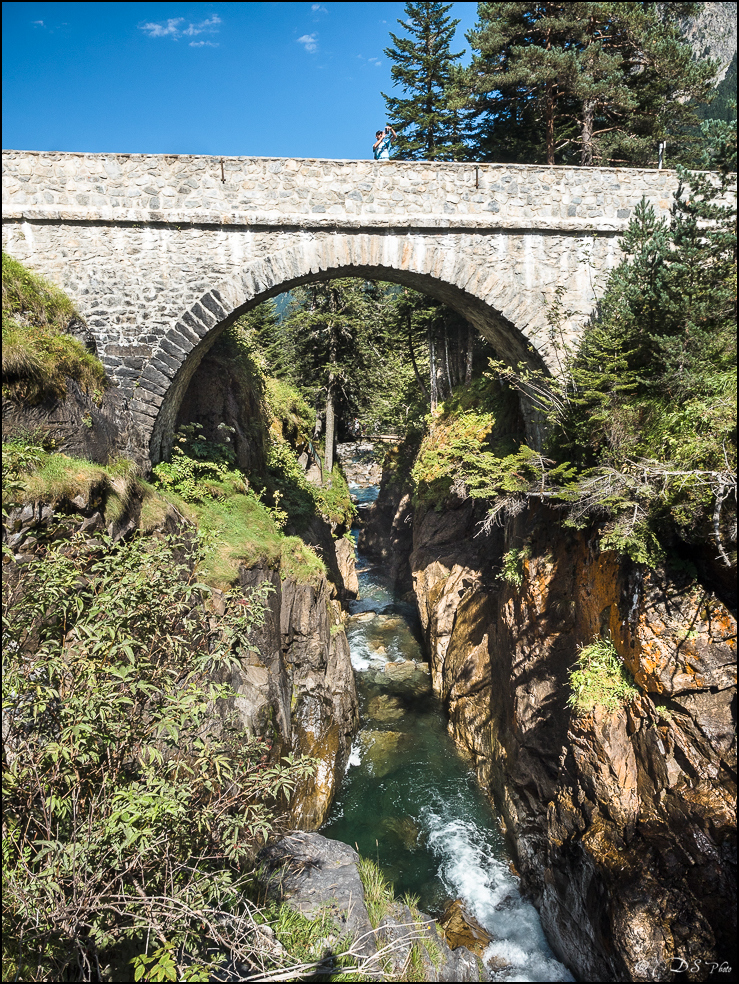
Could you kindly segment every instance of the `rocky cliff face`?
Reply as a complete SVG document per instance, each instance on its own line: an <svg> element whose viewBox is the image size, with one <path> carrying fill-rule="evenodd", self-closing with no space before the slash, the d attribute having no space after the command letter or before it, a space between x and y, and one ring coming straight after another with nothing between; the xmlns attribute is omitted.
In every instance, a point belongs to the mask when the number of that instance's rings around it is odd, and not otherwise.
<svg viewBox="0 0 739 984"><path fill-rule="evenodd" d="M359 516L364 525L359 534L358 547L360 551L381 559L398 592L402 593L411 589L412 583L409 561L413 543L412 521L413 515L410 490L407 477L407 467L417 447L409 443L388 456L382 474L378 499Z"/></svg>
<svg viewBox="0 0 739 984"><path fill-rule="evenodd" d="M258 386L254 380L245 379L217 348L207 353L200 364L184 396L177 415L176 427L195 422L202 426L202 434L208 440L215 442L223 440L223 425L227 426L238 467L248 473L262 473L265 467L268 427Z"/></svg>
<svg viewBox="0 0 739 984"><path fill-rule="evenodd" d="M37 405L21 404L3 397L2 416L4 440L33 434L53 439L57 450L68 455L105 464L122 455L134 461L143 473L151 467L145 437L134 421L127 400L118 387L112 386L107 389L99 402L84 392L74 380L67 378L67 397L62 401L51 395Z"/></svg>
<svg viewBox="0 0 739 984"><path fill-rule="evenodd" d="M597 538L562 528L557 512L535 507L487 535L477 535L479 518L471 501L449 501L443 512L418 510L413 517L412 574L431 664L434 687L448 707L450 732L473 759L480 780L499 808L527 890L533 894L553 948L582 980L673 980L673 970L686 969L685 979L706 980L715 962L735 965L735 684L736 626L734 617L716 596L673 570L646 571L612 553L600 553ZM640 692L628 706L578 715L568 705L570 672L580 647L609 634ZM500 579L504 553L518 549L519 567L507 582Z"/></svg>
<svg viewBox="0 0 739 984"><path fill-rule="evenodd" d="M296 829L315 830L325 819L348 758L352 736L358 725L358 706L353 673L339 602L332 598L331 585L324 577L317 586L296 583L290 578L281 583L277 572L267 569L241 568L240 587L249 589L267 581L272 587L266 620L254 640L256 651L251 654L248 665L234 672L230 681L241 696L235 700L235 710L244 728L252 733L268 735L276 732L284 753L313 756L320 760L315 776L297 792L291 807L290 822Z"/></svg>
<svg viewBox="0 0 739 984"><path fill-rule="evenodd" d="M715 81L716 85L723 80L730 64L737 51L737 17L735 4L730 2L713 2L700 5L701 9L695 15L683 20L683 31L691 46L696 59L712 58L719 61L719 69Z"/></svg>

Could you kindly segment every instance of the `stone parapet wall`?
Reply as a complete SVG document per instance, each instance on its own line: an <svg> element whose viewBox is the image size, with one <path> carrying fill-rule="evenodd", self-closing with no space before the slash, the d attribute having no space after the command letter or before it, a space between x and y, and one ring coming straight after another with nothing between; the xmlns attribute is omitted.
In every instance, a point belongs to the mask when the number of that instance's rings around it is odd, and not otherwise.
<svg viewBox="0 0 739 984"><path fill-rule="evenodd" d="M168 454L179 405L197 366L220 332L243 311L296 286L339 276L391 281L421 291L453 307L486 336L504 360L559 371L562 344L575 345L609 273L623 258L617 240L642 196L654 205L658 216L667 215L678 180L674 171L513 165L206 157L200 156L7 152L3 154L3 250L66 291L87 323L102 361L131 410L133 423L146 437L153 462ZM551 331L549 310L556 301L567 314L556 338Z"/></svg>
<svg viewBox="0 0 739 984"><path fill-rule="evenodd" d="M222 225L318 221L328 224L353 220L361 225L396 223L442 226L455 218L492 228L522 228L534 223L547 228L608 227L622 229L642 195L664 214L669 208L678 177L670 170L565 167L534 165L352 161L252 157L224 158L201 156L3 152L3 196L4 214L32 218L167 222L216 222Z"/></svg>

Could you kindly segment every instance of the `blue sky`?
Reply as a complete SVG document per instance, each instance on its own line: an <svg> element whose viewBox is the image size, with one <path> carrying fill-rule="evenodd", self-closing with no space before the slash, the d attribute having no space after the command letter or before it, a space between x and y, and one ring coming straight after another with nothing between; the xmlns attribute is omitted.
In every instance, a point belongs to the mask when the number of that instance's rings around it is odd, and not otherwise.
<svg viewBox="0 0 739 984"><path fill-rule="evenodd" d="M390 44L389 32L403 33L396 19L404 17L404 4L379 2L265 3L10 3L3 3L3 148L20 150L205 154L353 158L370 157L374 131L386 121L381 91L391 92L390 64L382 50ZM476 2L453 3L452 16L459 18L456 51L468 48L464 35L476 22Z"/></svg>

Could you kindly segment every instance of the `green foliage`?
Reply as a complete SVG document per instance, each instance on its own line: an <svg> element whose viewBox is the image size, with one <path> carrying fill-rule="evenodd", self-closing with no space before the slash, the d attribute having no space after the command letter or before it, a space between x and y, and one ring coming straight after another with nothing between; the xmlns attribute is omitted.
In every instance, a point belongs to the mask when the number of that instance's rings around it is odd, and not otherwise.
<svg viewBox="0 0 739 984"><path fill-rule="evenodd" d="M529 552L527 548L514 548L503 554L503 561L501 570L498 576L499 579L520 589L523 582L523 561L528 558Z"/></svg>
<svg viewBox="0 0 739 984"><path fill-rule="evenodd" d="M200 433L202 425L195 423L180 427L174 440L171 461L157 464L152 471L162 488L177 495L187 502L197 502L206 499L217 499L234 492L246 492L248 487L243 475L234 467L235 455L230 445L205 440Z"/></svg>
<svg viewBox="0 0 739 984"><path fill-rule="evenodd" d="M315 426L315 415L301 393L286 380L269 377L266 382L267 390L267 404L272 417L277 423L281 435L294 447L304 443L312 436Z"/></svg>
<svg viewBox="0 0 739 984"><path fill-rule="evenodd" d="M520 470L525 467L528 448L516 452L517 407L515 398L498 383L488 380L476 380L468 387L458 389L449 401L441 405L438 415L431 418L411 472L415 493L415 501L440 509L451 493L465 497L488 498L496 494L499 487L507 491L526 487L526 481L521 477Z"/></svg>
<svg viewBox="0 0 739 984"><path fill-rule="evenodd" d="M477 26L467 37L475 53L469 75L477 121L476 151L486 159L554 163L656 165L658 141L666 139L672 160L689 164L695 143L696 101L708 99L716 63L693 60L691 47L681 33L682 5L591 3L544 4L516 3L479 3Z"/></svg>
<svg viewBox="0 0 739 984"><path fill-rule="evenodd" d="M49 396L62 398L66 395L66 377L76 380L84 390L100 396L105 385L105 374L102 364L78 341L65 332L70 321L78 316L70 300L59 290L25 268L22 264L3 253L2 258L2 355L3 395L17 401L36 403Z"/></svg>
<svg viewBox="0 0 739 984"><path fill-rule="evenodd" d="M393 47L385 48L385 55L392 61L391 73L393 84L405 93L405 98L396 98L383 94L389 115L400 131L396 156L406 160L455 160L462 153L462 123L460 111L465 99L460 98L461 77L453 70L462 53L452 53L449 47L459 21L447 16L453 4L424 2L404 4L404 20L397 20L410 37L399 37L391 33Z"/></svg>
<svg viewBox="0 0 739 984"><path fill-rule="evenodd" d="M729 536L730 517L721 525L720 506L735 483L736 459L736 177L727 170L736 161L735 142L717 122L704 123L704 133L715 145L713 161L724 162L724 171L711 175L681 173L686 185L677 191L670 225L656 222L652 208L640 204L621 244L628 258L610 275L598 317L587 329L572 368L572 395L552 443L552 454L566 456L582 470L568 497L577 503L574 516L601 508L614 517L615 525L608 532L608 542L638 560L651 562L674 531L688 541L713 535L726 560L722 539Z"/></svg>
<svg viewBox="0 0 739 984"><path fill-rule="evenodd" d="M549 419L546 457L528 454L529 464L538 474L493 504L490 516L520 510L529 497L543 499L565 510L564 523L580 528L598 521L602 534L601 547L626 554L636 562L654 567L677 542L700 543L713 539L724 566L735 565L736 509L736 174L736 134L730 127L716 120L702 125L711 173L680 172L684 185L677 190L670 223L657 220L651 207L641 201L621 243L626 258L610 274L596 315L586 327L577 353L565 353L559 381L520 368L517 373L497 365L495 374L525 393Z"/></svg>
<svg viewBox="0 0 739 984"><path fill-rule="evenodd" d="M317 509L328 521L334 527L342 527L348 530L356 513L356 508L352 501L347 481L338 465L334 465L330 483L315 489L315 499Z"/></svg>
<svg viewBox="0 0 739 984"><path fill-rule="evenodd" d="M570 675L571 694L567 702L577 715L583 715L601 707L613 711L632 700L639 692L610 639L598 639L583 648Z"/></svg>
<svg viewBox="0 0 739 984"><path fill-rule="evenodd" d="M371 925L376 929L385 916L391 915L398 905L394 893L393 886L387 879L377 863L360 855L358 870L364 891L364 899ZM400 973L394 973L390 963L386 968L386 975L401 981L420 981L427 980L427 960L438 970L441 963L441 953L437 944L431 937L424 935L414 941L404 967ZM422 928L421 915L418 908L419 900L416 895L404 895L399 903L408 906L415 921L419 936Z"/></svg>
<svg viewBox="0 0 739 984"><path fill-rule="evenodd" d="M304 532L316 513L322 514L333 526L349 527L356 511L351 499L347 483L338 466L334 467L330 485L315 486L308 482L298 462L293 448L284 440L274 440L269 448L267 487L278 507L282 510L283 526L289 523L298 532Z"/></svg>
<svg viewBox="0 0 739 984"><path fill-rule="evenodd" d="M135 498L155 510L154 501L160 502L154 490L138 477L135 466L130 460L121 457L106 467L54 452L48 444L37 443L32 439L15 438L3 444L2 474L3 478L3 508L23 502L35 501L68 508L73 499L81 497L88 506L103 512L108 522L119 520Z"/></svg>
<svg viewBox="0 0 739 984"><path fill-rule="evenodd" d="M439 391L447 396L453 387L471 379L474 362L479 369L480 357L490 355L489 346L461 316L443 304L407 288L366 281L337 280L330 284L292 291L282 322L271 324L257 336L267 358L269 372L278 378L268 384L268 400L283 436L295 445L314 436L314 413L291 404L296 389L319 417L320 431L330 376L336 417L345 434L356 418L368 435L378 432L403 433L419 428L429 405L432 354ZM285 382L295 389L279 392Z"/></svg>
<svg viewBox="0 0 739 984"><path fill-rule="evenodd" d="M3 960L9 976L26 980L96 979L108 962L114 979L126 979L125 961L134 957L136 979L206 980L221 960L212 950L226 952L228 934L244 905L239 867L247 864L274 824L274 809L314 767L306 760L263 765L264 744L237 731L224 707L236 694L228 683L216 683L251 654L250 634L262 621L268 585L255 590L244 605L229 597L219 633L214 634L203 601L205 589L196 582L187 558L193 545L171 538L139 538L115 544L99 534L93 542L80 535L22 568L19 583L5 592L3 603L4 658L3 861Z"/></svg>
<svg viewBox="0 0 739 984"><path fill-rule="evenodd" d="M701 120L713 119L736 125L737 113L736 99L737 95L737 54L735 51L725 76L716 89L715 97L710 103L703 103L697 107L697 112Z"/></svg>
<svg viewBox="0 0 739 984"><path fill-rule="evenodd" d="M283 578L291 576L301 583L313 583L325 573L325 565L312 550L297 537L283 535L289 518L302 528L316 512L320 496L306 481L287 442L276 440L270 446L270 462L278 476L277 481L270 482L258 492L251 488L244 474L234 466L234 453L229 445L202 439L200 424L181 426L175 440L171 462L162 462L153 469L158 486L202 532L209 544L209 549L202 559L201 573L204 580L213 587L226 588L237 580L240 565L253 566L260 563L279 569Z"/></svg>

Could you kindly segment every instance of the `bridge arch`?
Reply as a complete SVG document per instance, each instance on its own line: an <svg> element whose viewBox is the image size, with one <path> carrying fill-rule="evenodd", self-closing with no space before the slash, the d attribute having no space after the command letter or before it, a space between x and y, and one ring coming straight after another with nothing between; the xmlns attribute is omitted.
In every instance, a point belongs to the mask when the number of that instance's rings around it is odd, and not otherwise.
<svg viewBox="0 0 739 984"><path fill-rule="evenodd" d="M561 327L564 341L575 346L609 272L623 258L617 242L639 202L645 198L660 217L668 215L678 176L667 170L529 165L275 158L33 152L3 151L3 249L66 291L90 329L100 359L131 410L131 441L150 449L154 462L166 454L178 404L202 356L229 323L258 302L298 285L339 276L376 278L405 284L445 301L475 325L511 363L524 359L557 372L557 352L547 332L547 310L555 300L573 314Z"/></svg>
<svg viewBox="0 0 739 984"><path fill-rule="evenodd" d="M179 408L199 363L221 333L242 314L266 300L300 285L346 277L352 277L398 283L436 298L459 312L485 336L505 360L513 364L524 362L546 370L554 358L551 344L542 330L547 323L546 296L537 292L517 293L506 274L491 263L489 248L483 249L478 262L469 248L460 249L459 234L430 243L427 237L406 232L350 233L342 231L329 235L293 234L289 246L266 257L248 262L232 276L219 282L186 308L162 338L140 376L133 407L140 419L149 422L151 463L155 463L169 455Z"/></svg>

